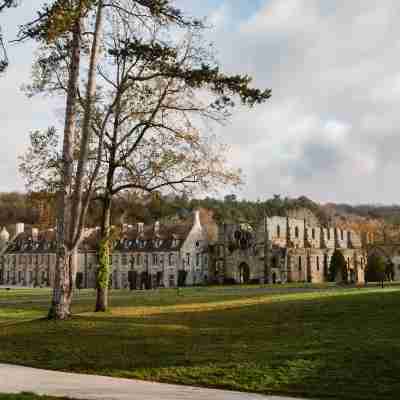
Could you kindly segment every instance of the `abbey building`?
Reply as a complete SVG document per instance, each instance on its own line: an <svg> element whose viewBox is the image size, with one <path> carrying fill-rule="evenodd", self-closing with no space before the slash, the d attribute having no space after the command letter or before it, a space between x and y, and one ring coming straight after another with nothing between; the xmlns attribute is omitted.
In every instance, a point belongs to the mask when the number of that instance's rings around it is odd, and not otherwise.
<svg viewBox="0 0 400 400"><path fill-rule="evenodd" d="M201 212L197 211L185 221L177 223L145 225L141 223L121 227L120 239L115 241L110 258L111 267L110 284L112 288L148 289L153 288L212 284L249 283L323 282L327 280L330 260L335 250L341 251L346 261L346 273L338 273L337 281L345 280L354 283L363 283L366 264L366 256L358 232L331 227L327 228L308 223L304 220L276 216L267 218L256 226L245 224L225 224L217 225L202 217ZM54 229L41 232L18 223L11 234L4 227L0 233L0 284L24 286L51 286L54 276L56 257L56 238ZM95 288L98 264L97 247L100 238L98 229L87 229L76 256L76 287Z"/></svg>
<svg viewBox="0 0 400 400"><path fill-rule="evenodd" d="M274 216L266 218L260 225L253 227L247 224L224 224L219 227L218 239L214 246L214 261L211 276L218 282L247 283L255 282L266 283L308 282L319 283L327 281L331 257L336 249L342 253L346 261L347 270L345 276L339 271L335 280L340 281L345 280L352 283L363 283L366 264L366 254L362 247L361 238L357 232L330 227L326 228L315 225L310 225L304 220Z"/></svg>

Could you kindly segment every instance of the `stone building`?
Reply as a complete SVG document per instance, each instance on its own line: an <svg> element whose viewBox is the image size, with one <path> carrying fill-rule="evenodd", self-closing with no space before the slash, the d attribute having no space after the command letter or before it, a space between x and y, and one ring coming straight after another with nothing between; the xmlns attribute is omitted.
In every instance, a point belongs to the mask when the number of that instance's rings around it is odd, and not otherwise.
<svg viewBox="0 0 400 400"><path fill-rule="evenodd" d="M343 255L347 264L347 278L351 283L364 283L364 272L366 264L366 255L362 247L360 236L354 231L330 227L326 228L299 219L284 217L275 216L267 218L260 226L253 227L247 224L224 224L219 227L218 239L213 246L213 260L209 278L217 282L243 283L252 282L268 283L305 282L321 283L327 280L330 260L335 250L339 250ZM338 272L337 281L342 281L342 274Z"/></svg>
<svg viewBox="0 0 400 400"><path fill-rule="evenodd" d="M197 284L205 284L208 280L208 240L206 231L201 222L200 212L196 211L188 221L169 225L164 225L157 222L153 225L145 225L141 223L123 226L121 237L115 244L110 256L111 266L110 284L114 288L128 288L135 289L161 287L176 287L178 283L190 285ZM24 229L23 224L18 224L15 237L11 240L4 229L0 235L3 239L3 251L0 255L0 283L9 285L32 286L50 286L54 278L56 241L54 229L40 232L36 229ZM79 287L96 288L96 272L98 267L97 246L99 239L99 229L86 230L77 255L77 282Z"/></svg>

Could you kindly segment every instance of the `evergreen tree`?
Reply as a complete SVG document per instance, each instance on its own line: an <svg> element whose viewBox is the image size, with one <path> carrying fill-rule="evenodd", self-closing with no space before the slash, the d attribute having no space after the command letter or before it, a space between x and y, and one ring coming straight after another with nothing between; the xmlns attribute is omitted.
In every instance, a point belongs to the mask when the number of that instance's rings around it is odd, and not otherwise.
<svg viewBox="0 0 400 400"><path fill-rule="evenodd" d="M342 279L342 281L347 282L347 264L345 259L343 255L340 251L336 249L333 254L330 261L329 272L329 281L334 282L336 281L338 274L340 274Z"/></svg>

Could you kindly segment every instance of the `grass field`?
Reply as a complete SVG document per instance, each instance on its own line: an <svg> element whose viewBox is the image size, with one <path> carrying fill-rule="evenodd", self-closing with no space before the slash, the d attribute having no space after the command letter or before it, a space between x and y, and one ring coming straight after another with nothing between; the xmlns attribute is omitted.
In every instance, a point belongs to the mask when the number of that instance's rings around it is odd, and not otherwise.
<svg viewBox="0 0 400 400"><path fill-rule="evenodd" d="M30 393L12 394L1 394L0 392L0 400L59 400L63 399L67 400L66 398L54 397L45 396L41 396L34 394Z"/></svg>
<svg viewBox="0 0 400 400"><path fill-rule="evenodd" d="M137 292L120 291L112 293L112 312L101 315L93 313L94 291L82 291L75 299L74 309L75 317L68 322L54 322L41 319L47 311L49 290L30 290L0 291L0 361L45 368L222 388L255 392L293 395L324 399L398 399L400 391L400 288L337 289L333 288L309 291L294 288L271 292L262 287L218 288L207 288Z"/></svg>

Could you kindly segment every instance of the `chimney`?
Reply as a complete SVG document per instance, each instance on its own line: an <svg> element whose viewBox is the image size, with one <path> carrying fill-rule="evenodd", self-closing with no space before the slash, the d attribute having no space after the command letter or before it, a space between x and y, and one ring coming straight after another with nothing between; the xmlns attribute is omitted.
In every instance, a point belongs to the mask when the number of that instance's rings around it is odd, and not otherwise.
<svg viewBox="0 0 400 400"><path fill-rule="evenodd" d="M5 227L3 227L0 233L0 242L4 242L4 243L8 242L10 238L10 234L8 232Z"/></svg>
<svg viewBox="0 0 400 400"><path fill-rule="evenodd" d="M129 225L124 223L122 225L122 232L123 234L127 233L128 229L129 229Z"/></svg>
<svg viewBox="0 0 400 400"><path fill-rule="evenodd" d="M38 239L39 234L39 230L36 228L32 228L32 239L33 241L37 241Z"/></svg>
<svg viewBox="0 0 400 400"><path fill-rule="evenodd" d="M20 234L24 233L25 228L24 223L17 223L16 226L16 233L15 231L16 236L20 235Z"/></svg>
<svg viewBox="0 0 400 400"><path fill-rule="evenodd" d="M196 226L201 227L200 214L200 210L195 210L194 215L194 226Z"/></svg>

